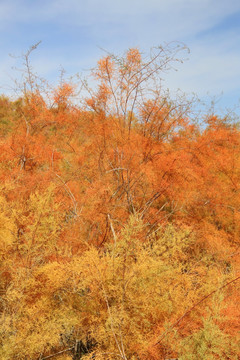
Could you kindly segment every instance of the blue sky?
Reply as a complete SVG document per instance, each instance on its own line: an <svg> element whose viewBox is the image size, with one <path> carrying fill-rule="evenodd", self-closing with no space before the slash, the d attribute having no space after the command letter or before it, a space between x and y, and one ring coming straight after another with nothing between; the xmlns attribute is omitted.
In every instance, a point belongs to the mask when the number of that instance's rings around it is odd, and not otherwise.
<svg viewBox="0 0 240 360"><path fill-rule="evenodd" d="M13 86L12 81L18 75L11 68L19 65L19 59L11 58L9 54L18 56L25 52L30 46L41 40L42 42L32 56L32 63L36 71L42 76L52 81L56 80L61 66L65 69L68 75L85 72L85 70L94 67L98 59L104 54L101 48L120 54L131 46L147 52L150 47L160 45L166 42L177 41L183 42L191 49L186 62L177 66L178 72L174 71L165 76L165 86L173 91L179 88L186 93L196 93L201 99L206 99L208 95L217 98L217 110L221 111L226 107L239 106L240 92L240 0L80 0L0 0L0 28L1 32L0 57L1 74L0 79L1 92L6 92L9 87Z"/></svg>

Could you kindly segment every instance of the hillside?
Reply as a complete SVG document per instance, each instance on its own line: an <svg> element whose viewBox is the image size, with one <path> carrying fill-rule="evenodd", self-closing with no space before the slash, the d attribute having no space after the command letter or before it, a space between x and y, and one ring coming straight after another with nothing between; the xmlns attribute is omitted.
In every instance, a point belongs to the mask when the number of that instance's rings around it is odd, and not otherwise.
<svg viewBox="0 0 240 360"><path fill-rule="evenodd" d="M239 260L240 228L240 129L228 117L220 118L211 112L198 123L191 112L191 104L182 98L174 101L162 89L161 75L177 58L178 50L158 48L147 58L143 58L138 50L130 48L122 58L109 55L100 60L92 74L97 85L93 90L83 81L83 86L88 95L78 101L75 84L63 81L53 90L42 89L28 65L21 97L12 100L3 95L0 99L0 270L0 358L4 360L87 359L151 360L177 358L183 360L240 359L240 306L240 264Z"/></svg>

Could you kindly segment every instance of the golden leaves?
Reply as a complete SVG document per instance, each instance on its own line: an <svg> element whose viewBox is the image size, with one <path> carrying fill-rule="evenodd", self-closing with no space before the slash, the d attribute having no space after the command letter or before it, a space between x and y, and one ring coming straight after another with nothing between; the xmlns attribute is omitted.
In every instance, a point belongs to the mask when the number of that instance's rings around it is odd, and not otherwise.
<svg viewBox="0 0 240 360"><path fill-rule="evenodd" d="M163 57L163 48L157 48L147 60L137 49L129 49L122 58L110 55L99 61L97 69L93 74L98 81L98 86L94 92L89 89L89 98L83 102L87 107L73 106L74 86L64 82L48 96L53 103L49 105L38 89L28 93L16 103L1 99L0 104L2 117L1 130L0 178L2 182L0 198L0 302L0 357L5 360L33 360L57 356L63 359L112 359L150 360L171 358L234 358L236 350L239 287L231 282L239 267L239 180L240 168L239 133L237 128L214 116L209 117L204 129L191 122L187 111L189 104L171 101L157 84L162 70L166 70L174 57ZM224 311L218 304L225 305Z"/></svg>

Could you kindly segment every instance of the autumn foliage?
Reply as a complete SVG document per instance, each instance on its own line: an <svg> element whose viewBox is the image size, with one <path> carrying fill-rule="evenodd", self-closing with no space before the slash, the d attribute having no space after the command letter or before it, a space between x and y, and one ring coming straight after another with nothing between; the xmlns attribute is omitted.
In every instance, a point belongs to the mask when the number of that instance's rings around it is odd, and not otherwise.
<svg viewBox="0 0 240 360"><path fill-rule="evenodd" d="M237 124L227 117L222 118L210 113L197 122L191 110L191 103L182 97L172 101L163 89L161 77L178 58L179 48L159 47L145 57L136 49L129 49L122 58L110 54L100 60L92 75L97 84L93 90L83 81L82 86L87 92L79 103L74 84L62 81L55 90L42 91L28 66L23 93L17 100L0 97L0 358L4 360L75 360L79 359L138 360L176 359L183 360L240 360L240 271L239 252L240 236L240 132Z"/></svg>

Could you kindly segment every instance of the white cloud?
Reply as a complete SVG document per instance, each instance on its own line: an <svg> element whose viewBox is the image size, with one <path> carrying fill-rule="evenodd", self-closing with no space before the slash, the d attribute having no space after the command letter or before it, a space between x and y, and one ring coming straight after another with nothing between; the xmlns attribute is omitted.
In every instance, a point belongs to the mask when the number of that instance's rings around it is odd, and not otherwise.
<svg viewBox="0 0 240 360"><path fill-rule="evenodd" d="M1 21L10 20L10 22L23 21L33 22L37 21L44 22L48 20L52 20L56 23L67 24L76 26L81 25L91 25L98 23L112 22L119 21L125 23L130 20L135 24L141 25L138 30L144 29L147 32L147 26L152 25L143 20L152 14L159 16L159 30L165 30L167 24L168 32L179 31L179 37L190 31L197 32L213 25L226 16L240 10L240 5L239 1L231 0L227 2L224 0L128 0L90 0L86 1L82 0L43 0L39 1L15 0L2 0L0 7L0 17Z"/></svg>

